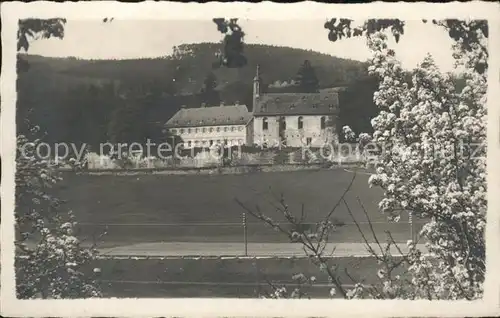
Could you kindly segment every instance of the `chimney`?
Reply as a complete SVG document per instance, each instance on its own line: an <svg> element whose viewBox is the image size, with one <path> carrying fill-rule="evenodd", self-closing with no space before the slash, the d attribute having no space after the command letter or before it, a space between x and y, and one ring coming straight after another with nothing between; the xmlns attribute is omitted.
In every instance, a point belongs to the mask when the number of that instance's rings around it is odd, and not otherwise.
<svg viewBox="0 0 500 318"><path fill-rule="evenodd" d="M201 103L201 108L205 108L206 107L206 103L202 102L204 103Z"/></svg>
<svg viewBox="0 0 500 318"><path fill-rule="evenodd" d="M238 106L240 102L238 100L235 102L235 106Z"/></svg>
<svg viewBox="0 0 500 318"><path fill-rule="evenodd" d="M223 101L221 101L220 104L220 106L224 106L225 105Z"/></svg>

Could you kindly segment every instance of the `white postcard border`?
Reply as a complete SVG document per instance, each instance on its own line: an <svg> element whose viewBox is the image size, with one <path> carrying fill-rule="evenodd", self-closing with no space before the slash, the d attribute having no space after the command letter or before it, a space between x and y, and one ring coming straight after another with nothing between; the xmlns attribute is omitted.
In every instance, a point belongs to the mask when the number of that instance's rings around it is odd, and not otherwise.
<svg viewBox="0 0 500 318"><path fill-rule="evenodd" d="M500 106L500 39L499 6L493 3L480 2L458 3L380 3L346 5L313 3L279 4L267 2L257 4L239 3L216 3L200 4L194 3L148 2L139 3L99 2L56 3L39 1L30 3L13 2L1 4L2 26L2 44L1 107L0 120L1 136L0 153L2 157L1 204L2 221L1 228L1 309L4 316L40 317L55 316L150 316L203 316L285 316L289 317L334 316L437 316L441 317L470 316L487 316L500 312L500 268L499 264L500 220L498 212L500 205L500 168L497 163L500 156ZM40 18L59 17L79 19L101 19L108 16L117 19L205 19L216 16L237 17L248 19L278 20L299 19L303 20L337 16L358 19L395 17L401 19L482 18L489 20L489 46L490 53L488 82L488 210L486 236L487 240L487 269L484 299L479 301L434 301L318 300L207 299L103 299L81 300L19 300L15 298L14 265L14 228L15 118L16 38L18 18L36 17Z"/></svg>

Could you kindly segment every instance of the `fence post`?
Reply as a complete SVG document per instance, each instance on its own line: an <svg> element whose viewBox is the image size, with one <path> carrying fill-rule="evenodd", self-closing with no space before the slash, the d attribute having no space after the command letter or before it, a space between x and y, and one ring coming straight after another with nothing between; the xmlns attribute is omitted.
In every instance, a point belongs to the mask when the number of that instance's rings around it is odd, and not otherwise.
<svg viewBox="0 0 500 318"><path fill-rule="evenodd" d="M246 216L246 212L243 212L242 215L243 230L244 240L244 255L247 256L248 256L248 250L247 233L247 227Z"/></svg>
<svg viewBox="0 0 500 318"><path fill-rule="evenodd" d="M412 212L410 210L409 212L409 219L410 229L410 233L411 241L413 242L415 241L414 228Z"/></svg>

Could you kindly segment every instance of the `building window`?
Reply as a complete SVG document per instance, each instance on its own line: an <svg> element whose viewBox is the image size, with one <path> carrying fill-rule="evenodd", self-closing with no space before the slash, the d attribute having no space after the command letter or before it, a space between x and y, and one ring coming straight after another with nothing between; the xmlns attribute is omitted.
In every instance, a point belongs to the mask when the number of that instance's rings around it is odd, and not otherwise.
<svg viewBox="0 0 500 318"><path fill-rule="evenodd" d="M202 132L205 133L206 132L206 128L204 128L206 127L202 128Z"/></svg>
<svg viewBox="0 0 500 318"><path fill-rule="evenodd" d="M228 131L228 127L224 127L224 132L227 132Z"/></svg>
<svg viewBox="0 0 500 318"><path fill-rule="evenodd" d="M233 131L235 131L235 127L233 125L231 128L231 131L235 132Z"/></svg>
<svg viewBox="0 0 500 318"><path fill-rule="evenodd" d="M303 118L301 115L298 119L298 129L303 129Z"/></svg>
<svg viewBox="0 0 500 318"><path fill-rule="evenodd" d="M195 133L198 133L199 131L199 129L197 127L195 130Z"/></svg>
<svg viewBox="0 0 500 318"><path fill-rule="evenodd" d="M286 119L285 117L281 117L280 122L281 120L282 129L285 130L286 130Z"/></svg>
<svg viewBox="0 0 500 318"><path fill-rule="evenodd" d="M322 117L321 118L321 123L320 123L322 131L324 128L325 130L326 124L326 120L324 116Z"/></svg>
<svg viewBox="0 0 500 318"><path fill-rule="evenodd" d="M181 128L180 130L180 134L183 134L184 133L184 129Z"/></svg>
<svg viewBox="0 0 500 318"><path fill-rule="evenodd" d="M213 128L210 128L209 131L211 134L213 132Z"/></svg>
<svg viewBox="0 0 500 318"><path fill-rule="evenodd" d="M243 129L243 126L239 126L238 129L240 131L244 130Z"/></svg>
<svg viewBox="0 0 500 318"><path fill-rule="evenodd" d="M211 140L209 142L210 146L213 146L214 142L215 141Z"/></svg>
<svg viewBox="0 0 500 318"><path fill-rule="evenodd" d="M187 132L188 134L191 133L191 128L188 128Z"/></svg>
<svg viewBox="0 0 500 318"><path fill-rule="evenodd" d="M172 129L171 132L171 133L175 135L177 133L176 129Z"/></svg>
<svg viewBox="0 0 500 318"><path fill-rule="evenodd" d="M266 131L268 130L268 118L266 117L264 117L262 121L262 129Z"/></svg>
<svg viewBox="0 0 500 318"><path fill-rule="evenodd" d="M216 130L218 132L220 132L220 127L217 127Z"/></svg>
<svg viewBox="0 0 500 318"><path fill-rule="evenodd" d="M192 144L192 142L190 141L188 141L188 147L190 148Z"/></svg>
<svg viewBox="0 0 500 318"><path fill-rule="evenodd" d="M312 138L310 137L309 136L306 140L308 146L311 145L312 141Z"/></svg>

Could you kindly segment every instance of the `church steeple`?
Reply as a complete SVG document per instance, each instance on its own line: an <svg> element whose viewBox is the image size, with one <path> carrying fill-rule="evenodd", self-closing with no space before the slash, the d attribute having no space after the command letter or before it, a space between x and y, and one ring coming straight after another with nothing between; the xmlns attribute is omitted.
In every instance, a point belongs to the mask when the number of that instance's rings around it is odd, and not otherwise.
<svg viewBox="0 0 500 318"><path fill-rule="evenodd" d="M260 67L261 66L257 65L256 70L256 74L253 81L253 92L254 98L259 96L260 94L260 83L261 81L259 71Z"/></svg>

